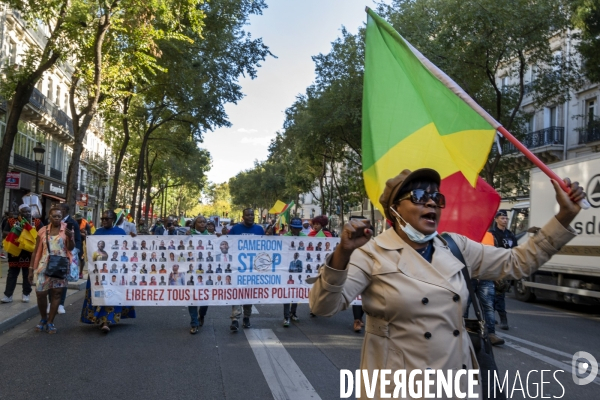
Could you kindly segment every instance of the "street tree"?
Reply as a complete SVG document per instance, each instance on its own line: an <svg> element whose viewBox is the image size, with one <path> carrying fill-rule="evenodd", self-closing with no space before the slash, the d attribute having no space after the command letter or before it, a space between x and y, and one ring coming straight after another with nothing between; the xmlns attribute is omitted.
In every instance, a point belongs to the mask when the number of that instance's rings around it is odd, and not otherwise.
<svg viewBox="0 0 600 400"><path fill-rule="evenodd" d="M585 75L588 80L593 83L600 82L600 0L575 0L571 2L574 27L578 29L576 36L579 40L576 46L579 53L582 59L582 68Z"/></svg>
<svg viewBox="0 0 600 400"><path fill-rule="evenodd" d="M389 5L381 4L377 9L405 38L452 78L474 99L508 130L521 137L526 133L526 122L531 116L521 110L527 92L531 95L533 107L537 109L545 105L563 103L568 99L570 90L582 84L575 58L566 47L557 52L552 48L552 39L569 34L570 18L569 9L562 0L544 0L540 1L514 0L499 2L492 0L395 0ZM501 164L501 153L494 151L490 155L482 174L488 183L497 186L496 174L502 175L505 189L509 180L514 185L520 184L519 174L511 174L511 162ZM509 78L512 84L504 85L500 82L503 77ZM534 69L534 79L528 82L528 72ZM500 145L504 144L505 139L501 138Z"/></svg>
<svg viewBox="0 0 600 400"><path fill-rule="evenodd" d="M79 7L81 2L77 0L57 0L37 1L5 0L5 6L11 9L14 17L22 19L27 27L40 33L49 32L45 37L45 44L42 49L34 45L28 47L24 54L20 55L19 64L12 64L10 59L3 63L2 73L4 76L0 84L0 94L8 103L8 116L0 150L0 182L5 182L14 141L18 131L18 126L23 109L29 101L35 86L45 73L58 63L67 59L74 45L73 35L85 20ZM2 184L0 188L0 199L4 198L6 185Z"/></svg>
<svg viewBox="0 0 600 400"><path fill-rule="evenodd" d="M131 114L143 119L145 128L142 137L139 162L134 187L134 198L142 182L146 151L153 139L157 129L174 125L186 125L193 141L200 143L205 132L220 127L230 125L223 106L227 103L236 103L243 95L238 80L241 75L256 77L256 70L267 56L271 54L261 39L253 39L242 29L251 14L260 14L266 5L263 1L243 0L232 1L226 0L215 0L199 6L204 14L202 36L194 36L194 32L184 31L195 40L188 42L161 41L159 44L162 56L158 62L164 73L158 73L148 85L139 90L140 96L139 102L134 103L136 110L129 110Z"/></svg>
<svg viewBox="0 0 600 400"><path fill-rule="evenodd" d="M158 39L184 36L179 32L186 29L200 33L203 15L198 6L202 0L151 0L147 1L133 0L89 0L84 7L87 11L87 21L79 32L77 51L75 55L75 70L73 74L70 89L70 107L73 119L74 142L72 156L67 175L67 202L74 208L76 198L80 156L83 150L83 141L89 125L98 112L100 102L111 97L106 95L115 87L112 83L124 74L127 57L121 57L125 50L133 50L146 68L152 69L158 57L155 44ZM190 21L190 26L183 26L182 21Z"/></svg>

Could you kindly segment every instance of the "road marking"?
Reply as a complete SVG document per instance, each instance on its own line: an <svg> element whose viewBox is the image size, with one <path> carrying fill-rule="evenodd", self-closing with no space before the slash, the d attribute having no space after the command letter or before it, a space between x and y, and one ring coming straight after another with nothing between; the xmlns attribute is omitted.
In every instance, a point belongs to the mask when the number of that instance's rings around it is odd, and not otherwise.
<svg viewBox="0 0 600 400"><path fill-rule="evenodd" d="M542 345L523 339L503 333L496 332L497 336L514 341L523 343L532 347L534 347L559 355L569 358L572 358L573 354L571 354L558 350Z"/></svg>
<svg viewBox="0 0 600 400"><path fill-rule="evenodd" d="M245 329L244 332L267 382L275 400L285 400L289 399L300 400L320 400L320 397L285 348L277 338L273 331L269 329Z"/></svg>
<svg viewBox="0 0 600 400"><path fill-rule="evenodd" d="M252 306L252 314L259 314L259 312L255 306L253 304Z"/></svg>
<svg viewBox="0 0 600 400"><path fill-rule="evenodd" d="M571 365L554 359L550 357L546 356L542 354L513 343L507 340L504 344L518 351L554 366L565 371L568 375L572 370L572 366ZM592 382L600 386L600 378L595 378Z"/></svg>

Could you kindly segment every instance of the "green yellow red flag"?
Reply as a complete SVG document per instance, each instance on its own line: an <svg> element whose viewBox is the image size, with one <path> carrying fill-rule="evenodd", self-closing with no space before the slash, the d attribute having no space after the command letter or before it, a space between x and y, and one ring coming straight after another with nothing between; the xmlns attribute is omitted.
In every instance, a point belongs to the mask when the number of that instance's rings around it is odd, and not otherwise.
<svg viewBox="0 0 600 400"><path fill-rule="evenodd" d="M270 214L278 214L282 212L287 206L283 201L277 200L275 204L269 211Z"/></svg>
<svg viewBox="0 0 600 400"><path fill-rule="evenodd" d="M480 240L492 219L500 200L496 192L478 176L484 166L495 138L496 129L501 125L493 119L454 82L413 47L388 23L371 10L367 8L367 19L362 127L363 176L367 193L371 201L381 210L379 198L385 187L385 182L405 169L433 168L440 173L442 180L442 189L448 200L447 208L454 208L452 212L445 211L440 222L440 228L464 234L475 240ZM456 211L482 213L480 220L462 221L466 214L458 215ZM485 201L485 208L472 209L473 205ZM461 192L460 203L452 195L457 191Z"/></svg>

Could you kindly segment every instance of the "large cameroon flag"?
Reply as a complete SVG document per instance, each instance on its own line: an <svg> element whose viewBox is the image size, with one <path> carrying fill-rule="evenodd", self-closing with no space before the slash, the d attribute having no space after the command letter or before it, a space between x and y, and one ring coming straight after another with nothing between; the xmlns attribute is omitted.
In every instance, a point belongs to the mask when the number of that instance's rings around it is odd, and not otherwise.
<svg viewBox="0 0 600 400"><path fill-rule="evenodd" d="M367 193L372 202L381 210L379 198L384 189L386 180L395 176L406 168L412 170L428 167L437 170L442 178L441 191L446 195L447 205L442 214L439 229L460 233L480 242L489 225L500 202L500 196L478 176L486 161L495 137L496 128L500 126L453 81L399 35L392 26L368 8L366 39L362 131L363 173Z"/></svg>

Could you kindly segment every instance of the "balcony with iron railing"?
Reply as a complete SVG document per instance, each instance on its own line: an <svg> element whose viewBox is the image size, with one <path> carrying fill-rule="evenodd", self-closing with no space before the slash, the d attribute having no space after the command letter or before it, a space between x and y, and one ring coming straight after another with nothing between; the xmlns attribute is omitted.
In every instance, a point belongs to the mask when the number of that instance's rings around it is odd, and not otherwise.
<svg viewBox="0 0 600 400"><path fill-rule="evenodd" d="M56 179L60 181L62 181L63 174L62 171L60 171L56 169L51 167L50 170L50 177Z"/></svg>
<svg viewBox="0 0 600 400"><path fill-rule="evenodd" d="M43 126L58 135L69 141L73 139L74 136L72 119L63 111L58 107L36 88L35 87L30 98L29 104L35 112L26 112L26 115L35 122ZM47 116L52 117L49 119L44 117Z"/></svg>
<svg viewBox="0 0 600 400"><path fill-rule="evenodd" d="M108 169L108 158L104 157L99 154L95 153L86 150L82 153L81 160L87 163L95 166L105 171L109 170Z"/></svg>
<svg viewBox="0 0 600 400"><path fill-rule="evenodd" d="M564 127L554 126L528 133L520 141L532 152L545 162L555 162L562 159L565 140ZM503 154L515 157L514 164L515 168L529 167L529 162L512 143L506 141L502 147ZM523 165L519 162L522 161Z"/></svg>
<svg viewBox="0 0 600 400"><path fill-rule="evenodd" d="M579 144L588 144L596 142L600 142L600 126L596 126L596 124L583 128L579 133Z"/></svg>
<svg viewBox="0 0 600 400"><path fill-rule="evenodd" d="M30 159L26 157L16 154L14 154L14 165L23 168L36 172L36 161ZM39 166L39 172L42 176L45 172L45 164L40 163Z"/></svg>
<svg viewBox="0 0 600 400"><path fill-rule="evenodd" d="M564 127L556 127L551 127L528 133L521 141L528 149L533 150L537 148L546 146L563 145L564 143ZM503 153L506 154L518 153L519 151L512 143L508 142L503 145Z"/></svg>

